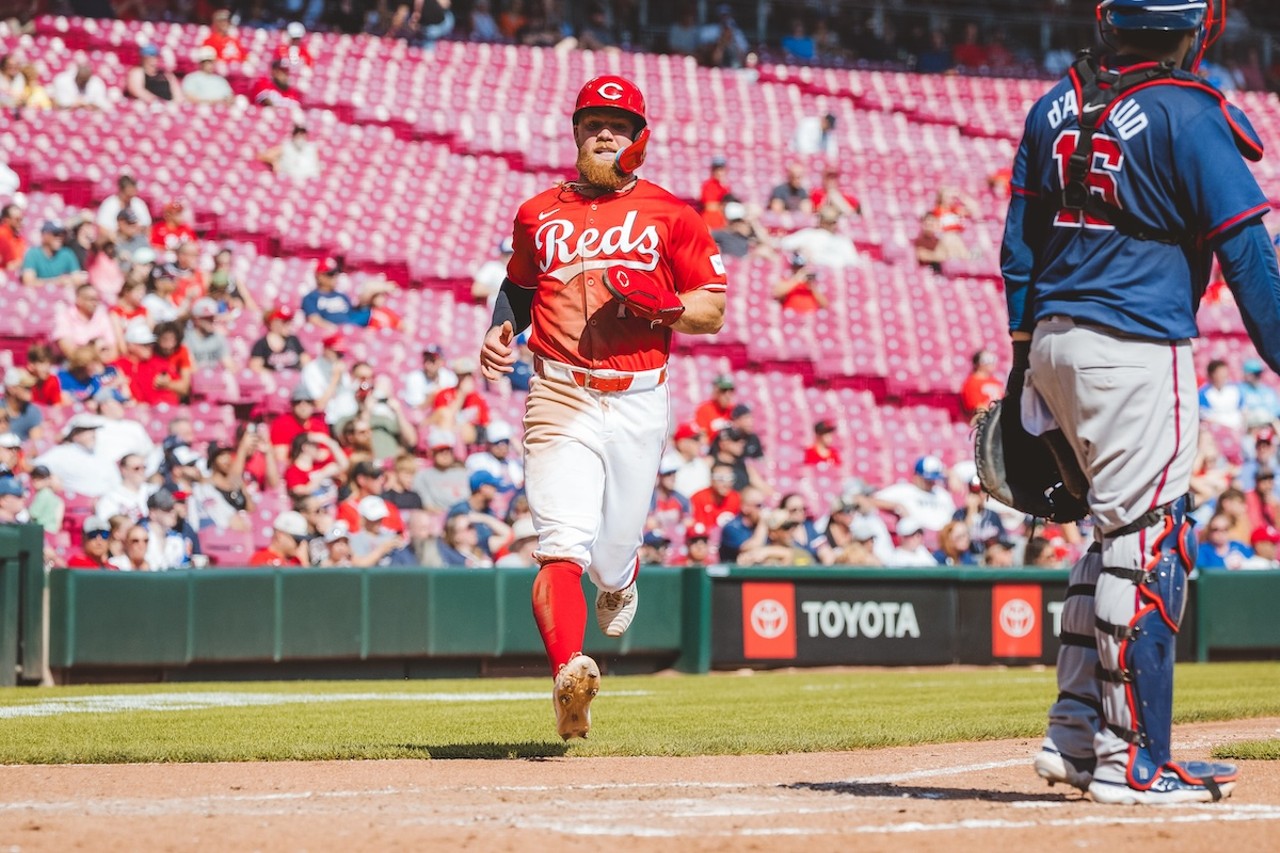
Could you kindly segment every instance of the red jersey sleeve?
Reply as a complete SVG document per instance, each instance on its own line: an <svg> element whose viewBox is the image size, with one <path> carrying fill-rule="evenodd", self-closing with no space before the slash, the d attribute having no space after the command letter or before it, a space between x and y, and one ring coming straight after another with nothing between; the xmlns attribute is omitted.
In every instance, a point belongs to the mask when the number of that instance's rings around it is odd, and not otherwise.
<svg viewBox="0 0 1280 853"><path fill-rule="evenodd" d="M522 288L532 290L537 287L539 273L536 257L537 250L535 245L536 221L533 208L542 206L534 203L535 199L521 206L514 221L512 238L513 254L508 263L507 276L511 281Z"/></svg>
<svg viewBox="0 0 1280 853"><path fill-rule="evenodd" d="M728 287L722 256L703 219L691 207L682 204L675 216L671 228L671 238L666 247L669 252L675 290L681 293L699 289L722 292Z"/></svg>

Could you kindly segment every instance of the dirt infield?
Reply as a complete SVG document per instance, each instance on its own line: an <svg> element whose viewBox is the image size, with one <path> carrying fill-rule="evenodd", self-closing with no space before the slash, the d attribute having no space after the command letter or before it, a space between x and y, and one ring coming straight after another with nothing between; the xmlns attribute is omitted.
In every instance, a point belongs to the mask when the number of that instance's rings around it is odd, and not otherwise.
<svg viewBox="0 0 1280 853"><path fill-rule="evenodd" d="M1019 740L818 754L684 758L393 761L191 765L11 766L0 768L0 850L313 850L458 849L587 851L611 844L639 850L830 850L959 851L1106 847L1130 850L1159 839L1166 850L1268 850L1280 833L1280 762L1245 762L1236 796L1221 804L1153 808L1100 806L1064 789L1046 787L1029 768L1036 741ZM1206 757L1212 745L1279 735L1280 718L1179 726L1174 731L1178 757Z"/></svg>

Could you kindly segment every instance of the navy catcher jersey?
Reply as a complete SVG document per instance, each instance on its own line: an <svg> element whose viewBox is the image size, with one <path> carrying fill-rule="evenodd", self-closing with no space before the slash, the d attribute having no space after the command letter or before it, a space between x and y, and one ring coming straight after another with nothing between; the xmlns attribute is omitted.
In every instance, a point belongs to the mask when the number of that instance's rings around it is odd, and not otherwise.
<svg viewBox="0 0 1280 853"><path fill-rule="evenodd" d="M1214 239L1269 210L1269 202L1241 156L1260 159L1263 147L1243 114L1194 77L1176 71L1173 77L1133 88L1113 102L1093 139L1093 153L1085 181L1088 190L1139 219L1145 229L1175 236L1171 243L1126 236L1102 218L1062 207L1062 190L1067 178L1067 164L1079 138L1077 94L1070 77L1064 78L1030 110L1013 168L1012 187L1015 196L1006 225L1002 259L1012 330L1030 330L1039 319L1056 313L1146 338L1176 340L1197 336L1195 314L1210 273Z"/></svg>

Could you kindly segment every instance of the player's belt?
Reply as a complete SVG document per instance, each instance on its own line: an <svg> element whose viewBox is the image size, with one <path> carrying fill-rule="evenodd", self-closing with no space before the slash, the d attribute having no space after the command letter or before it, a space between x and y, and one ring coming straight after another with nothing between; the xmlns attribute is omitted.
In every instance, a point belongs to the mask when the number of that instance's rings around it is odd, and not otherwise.
<svg viewBox="0 0 1280 853"><path fill-rule="evenodd" d="M649 390L665 383L667 379L667 370L665 366L645 371L629 372L606 370L591 370L545 359L535 355L534 364L535 370L539 376L545 379L571 383L588 390L607 393L616 392Z"/></svg>

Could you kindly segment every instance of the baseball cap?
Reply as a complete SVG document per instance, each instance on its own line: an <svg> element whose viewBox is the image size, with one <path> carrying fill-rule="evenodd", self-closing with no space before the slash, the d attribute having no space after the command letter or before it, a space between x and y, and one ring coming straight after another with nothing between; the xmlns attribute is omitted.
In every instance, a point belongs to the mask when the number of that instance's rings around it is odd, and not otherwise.
<svg viewBox="0 0 1280 853"><path fill-rule="evenodd" d="M727 160L724 156L716 155L711 159L711 168L719 168L727 166Z"/></svg>
<svg viewBox="0 0 1280 853"><path fill-rule="evenodd" d="M190 466L198 464L200 459L200 455L190 447L186 445L180 445L173 449L172 455L176 463L181 466Z"/></svg>
<svg viewBox="0 0 1280 853"><path fill-rule="evenodd" d="M100 429L104 424L103 419L99 416L87 413L79 413L70 418L64 426L62 435L65 439L77 432Z"/></svg>
<svg viewBox="0 0 1280 853"><path fill-rule="evenodd" d="M1247 374L1260 375L1264 372L1265 368L1262 362L1259 359L1251 358L1244 361L1242 367L1243 372Z"/></svg>
<svg viewBox="0 0 1280 853"><path fill-rule="evenodd" d="M780 508L777 508L766 511L763 517L768 529L772 530L783 529L788 529L795 526L795 523L788 511Z"/></svg>
<svg viewBox="0 0 1280 853"><path fill-rule="evenodd" d="M321 259L317 264L316 271L317 274L335 274L340 271L341 266L336 258L330 256ZM273 65L273 67L281 67L285 65L284 61L278 60Z"/></svg>
<svg viewBox="0 0 1280 853"><path fill-rule="evenodd" d="M174 494L167 489L161 488L151 495L147 500L147 508L167 511L175 509L176 505L176 500Z"/></svg>
<svg viewBox="0 0 1280 853"><path fill-rule="evenodd" d="M0 495L7 495L19 497L23 497L25 493L21 481L12 476L0 476Z"/></svg>
<svg viewBox="0 0 1280 853"><path fill-rule="evenodd" d="M751 413L751 407L741 403L734 406L730 414L731 419L736 419Z"/></svg>
<svg viewBox="0 0 1280 853"><path fill-rule="evenodd" d="M733 426L729 426L717 433L716 438L717 442L732 441L736 442L745 440L747 436L745 432Z"/></svg>
<svg viewBox="0 0 1280 853"><path fill-rule="evenodd" d="M982 486L981 479L976 475L970 479L968 486L969 492L976 494L982 491Z"/></svg>
<svg viewBox="0 0 1280 853"><path fill-rule="evenodd" d="M193 318L213 318L219 313L218 308L218 304L212 299L207 297L203 297L195 301L192 307L191 312Z"/></svg>
<svg viewBox="0 0 1280 853"><path fill-rule="evenodd" d="M383 475L384 471L372 461L366 459L358 462L351 468L351 477L353 480L358 477L362 476L375 479Z"/></svg>
<svg viewBox="0 0 1280 853"><path fill-rule="evenodd" d="M1267 427L1258 431L1255 436L1255 444L1274 444L1276 441L1276 433L1273 428Z"/></svg>
<svg viewBox="0 0 1280 853"><path fill-rule="evenodd" d="M643 545L651 547L663 547L670 544L670 540L657 531L650 531L644 534L643 541Z"/></svg>
<svg viewBox="0 0 1280 853"><path fill-rule="evenodd" d="M442 358L444 353L443 348L437 344L429 344L424 347L422 351L422 355L424 358L429 357L436 359Z"/></svg>
<svg viewBox="0 0 1280 853"><path fill-rule="evenodd" d="M277 514L273 524L273 529L291 536L296 539L305 539L308 534L308 526L306 520L298 511L288 510Z"/></svg>
<svg viewBox="0 0 1280 853"><path fill-rule="evenodd" d="M470 476L469 483L471 491L475 492L484 486L500 487L502 481L490 472L482 470L473 472Z"/></svg>
<svg viewBox="0 0 1280 853"><path fill-rule="evenodd" d="M15 449L22 447L22 441L17 435L11 432L6 432L0 435L0 448Z"/></svg>
<svg viewBox="0 0 1280 853"><path fill-rule="evenodd" d="M851 476L844 481L842 485L842 497L850 501L859 496L866 496L874 493L875 489L863 479L861 477Z"/></svg>
<svg viewBox="0 0 1280 853"><path fill-rule="evenodd" d="M65 234L65 227L60 223L53 220L47 220L42 224L41 233L44 234Z"/></svg>
<svg viewBox="0 0 1280 853"><path fill-rule="evenodd" d="M1012 540L1003 535L1000 535L994 538L988 539L985 544L985 547L989 548L993 546L999 547L1008 550L1013 550L1016 546Z"/></svg>
<svg viewBox="0 0 1280 853"><path fill-rule="evenodd" d="M268 314L267 321L280 320L288 322L294 319L296 313L292 306L285 304L277 307Z"/></svg>
<svg viewBox="0 0 1280 853"><path fill-rule="evenodd" d="M457 376L472 374L476 371L476 363L474 359L469 357L461 357L454 360L451 365L451 369Z"/></svg>
<svg viewBox="0 0 1280 853"><path fill-rule="evenodd" d="M41 480L50 478L52 474L49 468L44 465L37 465L31 469L30 476L32 480Z"/></svg>
<svg viewBox="0 0 1280 853"><path fill-rule="evenodd" d="M146 246L133 251L132 260L135 265L148 264L153 264L157 261L157 256L153 248Z"/></svg>
<svg viewBox="0 0 1280 853"><path fill-rule="evenodd" d="M696 439L701 437L701 429L694 423L690 422L686 422L678 425L673 434L673 440L678 441L685 439Z"/></svg>
<svg viewBox="0 0 1280 853"><path fill-rule="evenodd" d="M507 422L494 420L490 422L485 429L486 440L490 443L508 442L512 440L513 434L512 428Z"/></svg>
<svg viewBox="0 0 1280 853"><path fill-rule="evenodd" d="M739 202L726 202L723 209L726 220L731 221L736 221L746 219L746 206Z"/></svg>
<svg viewBox="0 0 1280 853"><path fill-rule="evenodd" d="M537 533L533 522L530 516L522 516L513 523L512 528L513 543L532 538L537 538Z"/></svg>
<svg viewBox="0 0 1280 853"><path fill-rule="evenodd" d="M914 467L914 473L919 476L931 481L939 481L945 478L945 468L942 462L938 457L931 455L926 455L917 460Z"/></svg>
<svg viewBox="0 0 1280 853"><path fill-rule="evenodd" d="M900 538L920 533L922 529L920 524L912 518L904 518L899 521L896 527L896 533Z"/></svg>
<svg viewBox="0 0 1280 853"><path fill-rule="evenodd" d="M658 471L659 475L667 475L675 473L683 466L683 459L679 454L673 453L668 453L663 455L660 461Z"/></svg>
<svg viewBox="0 0 1280 853"><path fill-rule="evenodd" d="M819 221L822 223L831 223L838 222L841 217L841 215L839 211L829 207L824 207L819 214Z"/></svg>
<svg viewBox="0 0 1280 853"><path fill-rule="evenodd" d="M330 529L324 536L324 542L328 543L332 543L340 540L349 539L350 532L346 521L340 520L334 523Z"/></svg>
<svg viewBox="0 0 1280 853"><path fill-rule="evenodd" d="M273 60L271 64L271 69L275 70L280 69L288 70L291 64L288 58L284 56L280 56ZM318 270L318 272L328 272L331 270L325 269L323 270ZM336 272L336 269L331 271Z"/></svg>
<svg viewBox="0 0 1280 853"><path fill-rule="evenodd" d="M4 383L6 387L14 387L19 386L29 388L34 387L36 380L34 376L24 368L16 367L11 367L6 370L5 374Z"/></svg>
<svg viewBox="0 0 1280 853"><path fill-rule="evenodd" d="M125 207L117 215L117 221L122 221L131 224L138 224L140 220L135 211L129 207Z"/></svg>
<svg viewBox="0 0 1280 853"><path fill-rule="evenodd" d="M306 34L306 27L300 22L295 21L288 24L286 28L287 35L292 39L296 39L304 37Z"/></svg>
<svg viewBox="0 0 1280 853"><path fill-rule="evenodd" d="M849 531L852 538L858 541L865 541L874 539L877 533L877 529L875 523L868 517L858 516L853 518L849 525Z"/></svg>
<svg viewBox="0 0 1280 853"><path fill-rule="evenodd" d="M144 57L158 57L160 54L159 48L153 44L145 44L140 49L140 54Z"/></svg>
<svg viewBox="0 0 1280 853"><path fill-rule="evenodd" d="M788 261L793 268L797 268L804 267L808 262L806 256L800 252L791 252L788 256Z"/></svg>
<svg viewBox="0 0 1280 853"><path fill-rule="evenodd" d="M1271 525L1264 524L1255 528L1250 537L1250 544L1254 546L1263 541L1275 544L1280 544L1280 530Z"/></svg>
<svg viewBox="0 0 1280 853"><path fill-rule="evenodd" d="M381 521L389 516L389 511L385 500L377 495L368 495L361 499L357 506L360 517L369 521Z"/></svg>
<svg viewBox="0 0 1280 853"><path fill-rule="evenodd" d="M140 318L128 324L125 335L126 343L140 345L154 344L157 341L153 331L147 323L145 319Z"/></svg>
<svg viewBox="0 0 1280 853"><path fill-rule="evenodd" d="M700 522L694 522L687 526L685 533L685 541L689 542L697 540L708 540L710 537L709 531L706 525Z"/></svg>
<svg viewBox="0 0 1280 853"><path fill-rule="evenodd" d="M206 45L198 48L193 54L193 58L196 63L201 63L207 61L213 61L217 59L217 51L211 46Z"/></svg>
<svg viewBox="0 0 1280 853"><path fill-rule="evenodd" d="M315 402L315 397L306 386L306 385L300 382L293 390L291 394L291 403L308 402Z"/></svg>
<svg viewBox="0 0 1280 853"><path fill-rule="evenodd" d="M713 381L713 387L718 390L734 390L736 387L733 377L727 374L720 374Z"/></svg>
<svg viewBox="0 0 1280 853"><path fill-rule="evenodd" d="M322 339L322 346L326 349L332 350L339 353L347 353L347 345L345 337L340 333L333 333Z"/></svg>
<svg viewBox="0 0 1280 853"><path fill-rule="evenodd" d="M109 532L110 526L107 521L95 515L91 515L84 520L82 527L82 532L86 537L92 534L100 532Z"/></svg>
<svg viewBox="0 0 1280 853"><path fill-rule="evenodd" d="M431 451L435 451L445 449L453 450L457 442L455 435L448 431L437 427L433 427L428 430L428 446Z"/></svg>
<svg viewBox="0 0 1280 853"><path fill-rule="evenodd" d="M836 432L836 426L832 421L825 419L815 422L814 429L815 434L822 435L828 434Z"/></svg>

